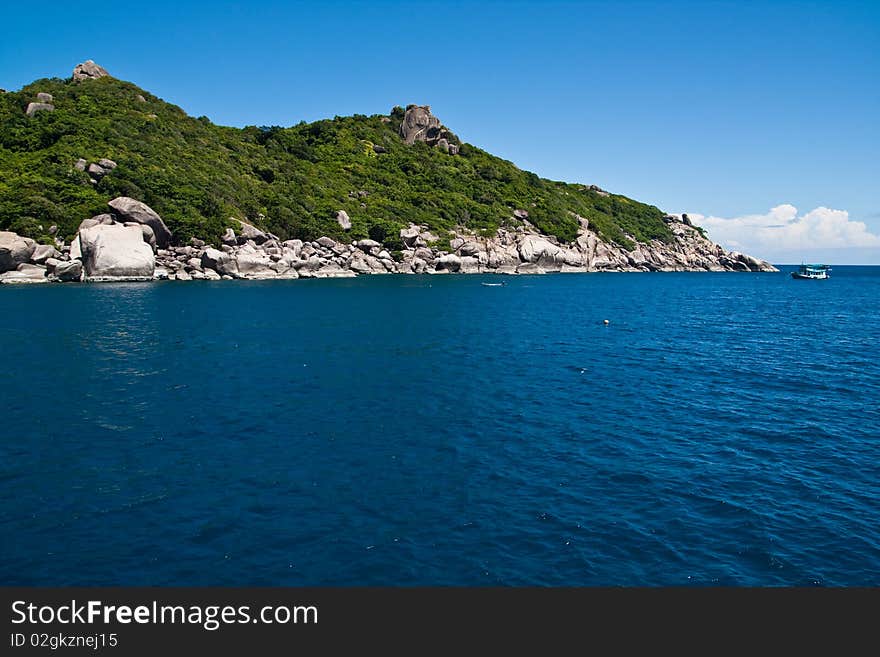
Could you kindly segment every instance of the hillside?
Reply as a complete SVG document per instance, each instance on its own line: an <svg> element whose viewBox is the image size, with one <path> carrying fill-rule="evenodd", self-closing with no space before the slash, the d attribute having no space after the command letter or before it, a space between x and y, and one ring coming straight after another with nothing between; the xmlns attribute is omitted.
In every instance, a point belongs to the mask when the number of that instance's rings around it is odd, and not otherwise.
<svg viewBox="0 0 880 657"><path fill-rule="evenodd" d="M448 230L460 227L488 237L500 227L515 228L525 216L538 231L570 243L578 236L580 214L602 240L631 252L637 242L671 243L676 238L658 208L584 185L549 181L447 134L450 152L417 140L409 145L399 132L406 111L398 106L387 115L341 117L287 127L248 127L241 129L216 125L204 116L196 118L129 82L108 76L76 80L55 78L40 79L15 92L0 93L0 227L51 245L50 226L58 226L57 236L71 241L83 219L105 212L108 200L125 195L145 202L160 214L180 245L197 236L217 245L226 227L238 225L231 218L244 219L282 239L314 240L321 236L348 241L371 237L393 251L401 248L400 230L412 224L424 225L444 241L454 236ZM107 158L118 165L104 175L93 175L77 168ZM30 103L39 102L38 94L50 94L52 108L26 114ZM351 219L351 230L345 231L335 217L343 209Z"/></svg>

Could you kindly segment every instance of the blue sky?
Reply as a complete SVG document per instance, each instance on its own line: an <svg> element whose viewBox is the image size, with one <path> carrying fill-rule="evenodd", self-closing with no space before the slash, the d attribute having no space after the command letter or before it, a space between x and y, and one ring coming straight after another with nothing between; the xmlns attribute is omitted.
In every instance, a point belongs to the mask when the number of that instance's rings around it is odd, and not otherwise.
<svg viewBox="0 0 880 657"><path fill-rule="evenodd" d="M14 90L39 77L68 76L75 64L89 58L193 114L227 125L282 125L352 113L386 113L394 104L425 103L460 137L545 177L596 184L674 212L689 212L706 225L713 239L782 263L832 251L836 262L880 262L880 2L412 2L276 2L244 3L153 0L149 3L5 3L0 14L0 87Z"/></svg>

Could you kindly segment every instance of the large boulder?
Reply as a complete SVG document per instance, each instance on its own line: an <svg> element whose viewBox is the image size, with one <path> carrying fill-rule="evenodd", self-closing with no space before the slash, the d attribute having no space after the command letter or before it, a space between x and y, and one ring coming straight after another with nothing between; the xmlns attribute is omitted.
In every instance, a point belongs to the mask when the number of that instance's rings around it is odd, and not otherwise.
<svg viewBox="0 0 880 657"><path fill-rule="evenodd" d="M239 252L236 257L239 274L244 278L257 279L275 278L279 273L272 268L273 263L270 258L263 254L259 253L255 253Z"/></svg>
<svg viewBox="0 0 880 657"><path fill-rule="evenodd" d="M267 241L269 237L265 232L246 222L239 220L239 223L241 227L240 234L238 239L239 243L243 244L250 240L259 245Z"/></svg>
<svg viewBox="0 0 880 657"><path fill-rule="evenodd" d="M151 247L143 241L142 231L139 226L126 226L119 224L106 225L100 224L85 229L79 233L79 237L86 280L147 280L153 278L155 263L154 255Z"/></svg>
<svg viewBox="0 0 880 657"><path fill-rule="evenodd" d="M561 249L556 245L541 237L530 235L525 237L519 245L519 252L521 260L527 263L536 263L543 267L563 264L565 259Z"/></svg>
<svg viewBox="0 0 880 657"><path fill-rule="evenodd" d="M302 274L318 269L326 263L321 258L314 254L304 259L301 259L293 263L293 267Z"/></svg>
<svg viewBox="0 0 880 657"><path fill-rule="evenodd" d="M45 265L47 260L51 258L57 258L61 255L53 246L47 245L37 245L34 250L30 258L31 262L41 265Z"/></svg>
<svg viewBox="0 0 880 657"><path fill-rule="evenodd" d="M0 283L43 283L48 282L46 275L46 268L42 266L28 263L21 263L15 270L0 274Z"/></svg>
<svg viewBox="0 0 880 657"><path fill-rule="evenodd" d="M640 245L639 245L627 254L627 257L628 264L634 267L641 267L647 265L647 258L645 253L642 249Z"/></svg>
<svg viewBox="0 0 880 657"><path fill-rule="evenodd" d="M618 255L606 242L597 242L590 266L597 271L612 270L620 267L622 263L619 261L623 259L625 263L625 257Z"/></svg>
<svg viewBox="0 0 880 657"><path fill-rule="evenodd" d="M457 138L442 125L439 119L431 114L430 106L408 105L399 130L400 137L408 144L412 144L417 141L422 141L431 146L438 147L455 156L459 151L459 146L457 142Z"/></svg>
<svg viewBox="0 0 880 657"><path fill-rule="evenodd" d="M420 235L420 229L416 226L412 225L407 228L400 229L399 235L405 246L409 248L416 248L416 242Z"/></svg>
<svg viewBox="0 0 880 657"><path fill-rule="evenodd" d="M282 243L282 259L289 262L292 262L299 259L302 249L304 243L300 240L288 240Z"/></svg>
<svg viewBox="0 0 880 657"><path fill-rule="evenodd" d="M425 272L427 268L427 263L422 259L417 257L413 257L410 264L411 271L416 274L421 274Z"/></svg>
<svg viewBox="0 0 880 657"><path fill-rule="evenodd" d="M437 270L446 270L452 272L458 271L461 267L462 263L462 259L458 256L454 254L446 254L436 259L435 264Z"/></svg>
<svg viewBox="0 0 880 657"><path fill-rule="evenodd" d="M53 104L47 103L34 102L30 102L26 109L26 115L30 117L38 112L43 111L54 111L55 108Z"/></svg>
<svg viewBox="0 0 880 657"><path fill-rule="evenodd" d="M153 231L158 248L167 248L171 238L171 232L157 213L144 203L129 197L117 197L108 203L122 223L129 222L148 225Z"/></svg>
<svg viewBox="0 0 880 657"><path fill-rule="evenodd" d="M474 241L465 242L458 250L460 256L474 256L478 254L481 250L480 244Z"/></svg>
<svg viewBox="0 0 880 657"><path fill-rule="evenodd" d="M460 262L459 273L478 273L482 270L480 262L478 258L471 256L465 256L460 258Z"/></svg>
<svg viewBox="0 0 880 657"><path fill-rule="evenodd" d="M17 269L20 264L28 262L36 248L36 243L32 239L20 236L13 232L4 231L0 231L0 273Z"/></svg>
<svg viewBox="0 0 880 657"><path fill-rule="evenodd" d="M490 249L487 253L487 266L492 269L507 267L514 271L521 261L515 245L511 245L503 246L496 243Z"/></svg>
<svg viewBox="0 0 880 657"><path fill-rule="evenodd" d="M359 252L355 252L347 263L347 268L359 274L366 274L385 273L387 270L380 260L372 256Z"/></svg>
<svg viewBox="0 0 880 657"><path fill-rule="evenodd" d="M103 167L96 163L92 163L88 165L86 170L90 175L98 179L102 178L107 172Z"/></svg>
<svg viewBox="0 0 880 657"><path fill-rule="evenodd" d="M400 129L400 135L407 144L412 144L416 141L437 142L441 136L442 127L439 119L431 114L430 106L409 105L406 110Z"/></svg>
<svg viewBox="0 0 880 657"><path fill-rule="evenodd" d="M573 267L587 267L589 262L588 256L576 248L563 248L560 253L556 257L557 259L562 258L564 265L562 266Z"/></svg>
<svg viewBox="0 0 880 657"><path fill-rule="evenodd" d="M38 112L51 112L55 110L55 106L51 103L28 103L27 109L23 112L29 116L32 116Z"/></svg>
<svg viewBox="0 0 880 657"><path fill-rule="evenodd" d="M357 247L364 251L368 251L372 249L381 247L381 243L371 239L362 239L357 242Z"/></svg>
<svg viewBox="0 0 880 657"><path fill-rule="evenodd" d="M104 68L98 65L92 60L86 60L88 61L78 64L73 70L72 80L76 81L88 79L94 79L110 75Z"/></svg>
<svg viewBox="0 0 880 657"><path fill-rule="evenodd" d="M54 274L59 281L67 282L80 281L83 273L82 262L79 260L73 260L69 261L61 262L55 266Z"/></svg>
<svg viewBox="0 0 880 657"><path fill-rule="evenodd" d="M437 147L453 155L458 154L460 148L456 137L443 126L438 118L431 114L430 106L409 105L406 110L399 131L401 137L408 145L420 140L431 146Z"/></svg>
<svg viewBox="0 0 880 657"><path fill-rule="evenodd" d="M351 271L360 274L369 274L373 272L371 267L362 254L356 254L348 261L347 266Z"/></svg>
<svg viewBox="0 0 880 657"><path fill-rule="evenodd" d="M413 256L421 259L428 263L434 262L435 258L435 253L430 248L424 247L420 247L415 249Z"/></svg>
<svg viewBox="0 0 880 657"><path fill-rule="evenodd" d="M228 275L236 278L239 276L238 265L235 257L231 254L209 247L203 253L201 257L201 263L202 267L205 271L212 270L221 275Z"/></svg>
<svg viewBox="0 0 880 657"><path fill-rule="evenodd" d="M749 271L758 272L766 271L773 272L778 271L778 269L768 262L749 255L737 252L732 252L728 255L731 259L735 259L746 266Z"/></svg>
<svg viewBox="0 0 880 657"><path fill-rule="evenodd" d="M352 224L349 216L345 210L340 210L336 212L336 219L338 223L342 229L347 231L351 229Z"/></svg>

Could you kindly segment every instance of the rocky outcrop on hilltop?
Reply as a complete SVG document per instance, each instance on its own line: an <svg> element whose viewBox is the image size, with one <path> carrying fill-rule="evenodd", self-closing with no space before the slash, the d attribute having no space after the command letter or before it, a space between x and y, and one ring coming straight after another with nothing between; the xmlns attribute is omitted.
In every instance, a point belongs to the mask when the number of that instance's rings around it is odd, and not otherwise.
<svg viewBox="0 0 880 657"><path fill-rule="evenodd" d="M401 138L410 145L418 141L426 142L430 146L437 147L453 155L459 153L459 146L457 138L447 129L443 126L438 118L432 114L430 106L409 105L406 109L399 131Z"/></svg>
<svg viewBox="0 0 880 657"><path fill-rule="evenodd" d="M75 66L73 70L72 79L75 81L90 79L96 79L110 75L104 68L98 65L92 60L88 60Z"/></svg>
<svg viewBox="0 0 880 657"><path fill-rule="evenodd" d="M741 253L724 251L682 216L668 215L665 219L675 239L637 244L631 249L602 241L583 217L577 217L580 227L576 240L567 243L541 233L530 224L524 211L512 214L509 226L486 238L461 228L442 240L425 226L409 225L398 234L403 248L393 254L379 242L368 238L344 243L325 236L313 241L284 240L245 221L236 220L237 229L228 228L218 249L195 237L186 245L172 245L172 235L163 221L148 205L123 196L108 203L112 212L83 220L72 245L57 244L60 250L8 232L0 232L0 283L24 283L57 281L277 279L348 277L367 274L440 274L463 273L527 274L605 272L738 271L747 272L777 272L770 263Z"/></svg>

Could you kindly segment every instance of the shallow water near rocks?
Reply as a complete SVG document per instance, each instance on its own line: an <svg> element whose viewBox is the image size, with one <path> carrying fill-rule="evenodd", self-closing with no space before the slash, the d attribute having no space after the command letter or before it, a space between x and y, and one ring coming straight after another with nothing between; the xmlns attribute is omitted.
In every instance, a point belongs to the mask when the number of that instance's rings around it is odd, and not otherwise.
<svg viewBox="0 0 880 657"><path fill-rule="evenodd" d="M835 267L829 281L795 281L783 274L600 274L509 277L503 287L481 286L493 276L379 276L340 280L50 285L0 288L4 374L0 378L3 436L0 442L0 583L23 585L880 585L880 267Z"/></svg>

